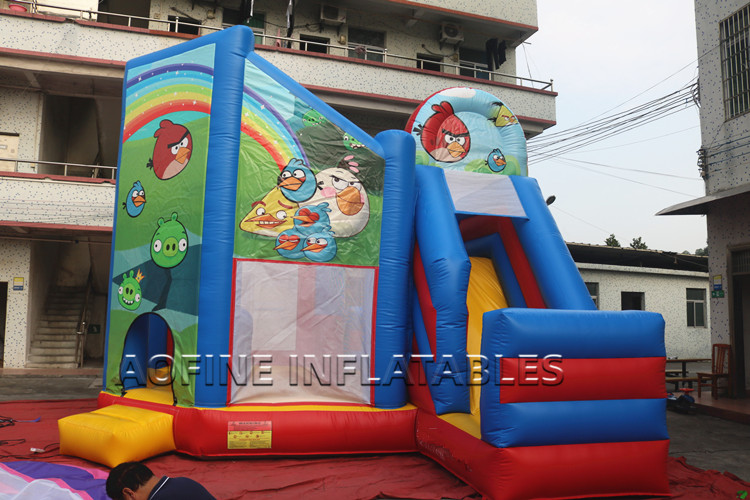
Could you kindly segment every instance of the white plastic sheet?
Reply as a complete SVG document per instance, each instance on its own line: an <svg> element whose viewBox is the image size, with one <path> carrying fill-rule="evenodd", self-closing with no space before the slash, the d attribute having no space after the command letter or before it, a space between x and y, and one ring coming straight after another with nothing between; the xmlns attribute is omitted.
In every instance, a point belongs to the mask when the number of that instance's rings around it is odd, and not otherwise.
<svg viewBox="0 0 750 500"><path fill-rule="evenodd" d="M373 268L298 264L294 263L253 261L237 262L232 353L233 374L231 403L322 402L370 403L370 386L366 384L369 373L373 319L373 301L375 272Z"/></svg>

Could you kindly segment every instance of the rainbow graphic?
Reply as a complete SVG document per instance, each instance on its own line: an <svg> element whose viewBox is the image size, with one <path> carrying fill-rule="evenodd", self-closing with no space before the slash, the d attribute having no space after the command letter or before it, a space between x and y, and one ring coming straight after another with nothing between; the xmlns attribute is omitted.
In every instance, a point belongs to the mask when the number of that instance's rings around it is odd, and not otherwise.
<svg viewBox="0 0 750 500"><path fill-rule="evenodd" d="M304 151L295 133L281 114L266 100L246 85L243 88L243 103L242 110L241 131L259 143L269 153L281 171L292 158L301 158L307 165L309 163Z"/></svg>
<svg viewBox="0 0 750 500"><path fill-rule="evenodd" d="M125 115L122 141L125 142L153 121L172 113L189 112L205 115L210 115L211 97L213 82L213 68L207 65L190 62L171 62L169 63L148 69L135 75L126 81Z"/></svg>

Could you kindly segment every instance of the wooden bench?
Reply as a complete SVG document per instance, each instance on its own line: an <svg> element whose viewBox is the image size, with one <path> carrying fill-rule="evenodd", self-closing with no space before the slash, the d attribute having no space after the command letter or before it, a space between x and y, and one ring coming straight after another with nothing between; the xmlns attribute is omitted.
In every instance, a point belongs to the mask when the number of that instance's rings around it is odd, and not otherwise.
<svg viewBox="0 0 750 500"><path fill-rule="evenodd" d="M692 382L698 382L698 377L680 376L665 376L666 383L673 383L675 387L675 391L678 391L679 389L680 382L684 383L687 382L688 387L692 388Z"/></svg>

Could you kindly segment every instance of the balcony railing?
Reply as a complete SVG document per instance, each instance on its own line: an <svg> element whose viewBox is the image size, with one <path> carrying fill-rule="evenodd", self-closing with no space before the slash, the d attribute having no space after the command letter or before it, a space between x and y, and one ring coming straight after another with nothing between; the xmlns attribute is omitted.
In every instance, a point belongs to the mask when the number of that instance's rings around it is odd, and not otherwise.
<svg viewBox="0 0 750 500"><path fill-rule="evenodd" d="M385 48L364 45L350 44L343 46L266 34L262 29L255 29L257 45L281 47L299 50L311 54L326 54L356 59L367 60L420 69L427 63L431 66L437 66L444 75L454 75L467 76L495 82L509 83L529 88L553 91L553 80L545 81L488 70L487 66L480 63L464 61L455 62L429 61L416 57L393 54ZM228 24L218 27L181 21L179 16L175 16L168 20L137 16L94 10L85 10L46 4L33 0L14 0L13 3L26 5L29 12L36 13L50 9L70 12L68 16L88 20L96 20L101 16L123 18L126 26L131 27L135 21L148 23L151 29L174 32L181 32L181 27L187 27L195 31L206 30L217 31L230 26ZM313 46L317 50L309 50Z"/></svg>
<svg viewBox="0 0 750 500"><path fill-rule="evenodd" d="M16 159L0 158L0 172L36 173L41 174L104 179L115 179L117 168L111 166L53 162L48 161Z"/></svg>

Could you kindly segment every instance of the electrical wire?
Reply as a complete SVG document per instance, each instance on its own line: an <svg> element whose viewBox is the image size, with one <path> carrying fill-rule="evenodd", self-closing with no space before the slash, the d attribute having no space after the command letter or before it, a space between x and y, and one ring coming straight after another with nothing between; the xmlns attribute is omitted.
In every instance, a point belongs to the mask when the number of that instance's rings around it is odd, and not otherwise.
<svg viewBox="0 0 750 500"><path fill-rule="evenodd" d="M628 172L634 172L667 177L693 181L702 180L698 177L691 177L665 173L625 167L619 167L596 162L587 161L578 159L568 158L562 158L559 156L551 156L544 158L536 163L537 164L547 160L556 159L566 160L570 162L575 162L593 165Z"/></svg>
<svg viewBox="0 0 750 500"><path fill-rule="evenodd" d="M632 114L639 111L648 109L661 102L672 98L676 95L681 93L687 96L686 90L690 88L691 84L689 84L680 89L664 96L652 100L629 109L612 115L606 116L597 120L589 120L578 125L562 131L544 135L539 137L545 140L549 140L549 138L568 135L572 132L591 129L594 125L607 124L615 120ZM538 143L540 138L536 138L531 140Z"/></svg>
<svg viewBox="0 0 750 500"><path fill-rule="evenodd" d="M606 176L623 180L629 182L677 194L693 198L694 195L651 184L650 184L633 179L619 176L580 165L578 165L572 161L567 161L558 157L557 156L556 160L573 167Z"/></svg>
<svg viewBox="0 0 750 500"><path fill-rule="evenodd" d="M59 453L59 443L52 443L40 448L32 448L30 452L24 454L4 453L0 453L0 458L5 459L27 460L36 458L47 459ZM22 444L26 442L25 438L17 440L7 440L10 441L21 441L17 443L13 443L13 445Z"/></svg>
<svg viewBox="0 0 750 500"><path fill-rule="evenodd" d="M564 214L568 216L603 232L603 233L608 235L613 233L592 223L585 220L566 211L562 209L555 205L551 205L550 208L559 211Z"/></svg>
<svg viewBox="0 0 750 500"><path fill-rule="evenodd" d="M554 147L548 147L545 152L548 154L553 154L558 155L568 153L584 147L588 145L603 141L613 136L619 135L662 118L665 118L679 112L684 111L684 109L667 109L661 116L649 118L640 119L641 117L635 118L640 120L639 123L630 124L625 126L611 127L603 131L598 131L592 134L583 134L579 136L563 140L558 142L573 141L565 145ZM544 149L542 148L530 148L528 152L532 155Z"/></svg>
<svg viewBox="0 0 750 500"><path fill-rule="evenodd" d="M720 43L708 49L701 54L694 60L690 62L648 88L614 107L599 114L593 117L588 121L593 120L607 113L616 109L642 95L678 74L690 66L699 62L703 58L721 46L721 43Z"/></svg>
<svg viewBox="0 0 750 500"><path fill-rule="evenodd" d="M724 144L725 145L732 145L730 147L716 151L711 152L710 148L707 156L710 158L726 153L733 151L739 148L744 147L750 146L750 135L746 135L734 139ZM740 143L747 140L749 142Z"/></svg>
<svg viewBox="0 0 750 500"><path fill-rule="evenodd" d="M528 55L526 49L525 44L522 44L522 48L524 53L525 63L526 61L527 70L530 79L533 79L530 68Z"/></svg>
<svg viewBox="0 0 750 500"><path fill-rule="evenodd" d="M694 126L683 129L665 134L627 143L611 146L600 148L592 149L588 149L585 151L581 151L577 153L584 153L595 152L619 148L652 141L687 131L695 129L700 127L698 125Z"/></svg>
<svg viewBox="0 0 750 500"><path fill-rule="evenodd" d="M643 104L631 109L568 129L557 133L539 136L529 141L528 151L530 156L541 153L548 155L560 155L606 139L616 134L620 134L687 109L686 105L690 100L693 83L667 95Z"/></svg>
<svg viewBox="0 0 750 500"><path fill-rule="evenodd" d="M674 95L660 101L653 101L623 113L580 127L567 130L562 132L531 140L529 150L536 151L549 148L563 142L574 141L574 144L591 142L592 139L601 140L617 133L621 133L630 129L664 117L676 110L681 111L684 105L686 93Z"/></svg>

